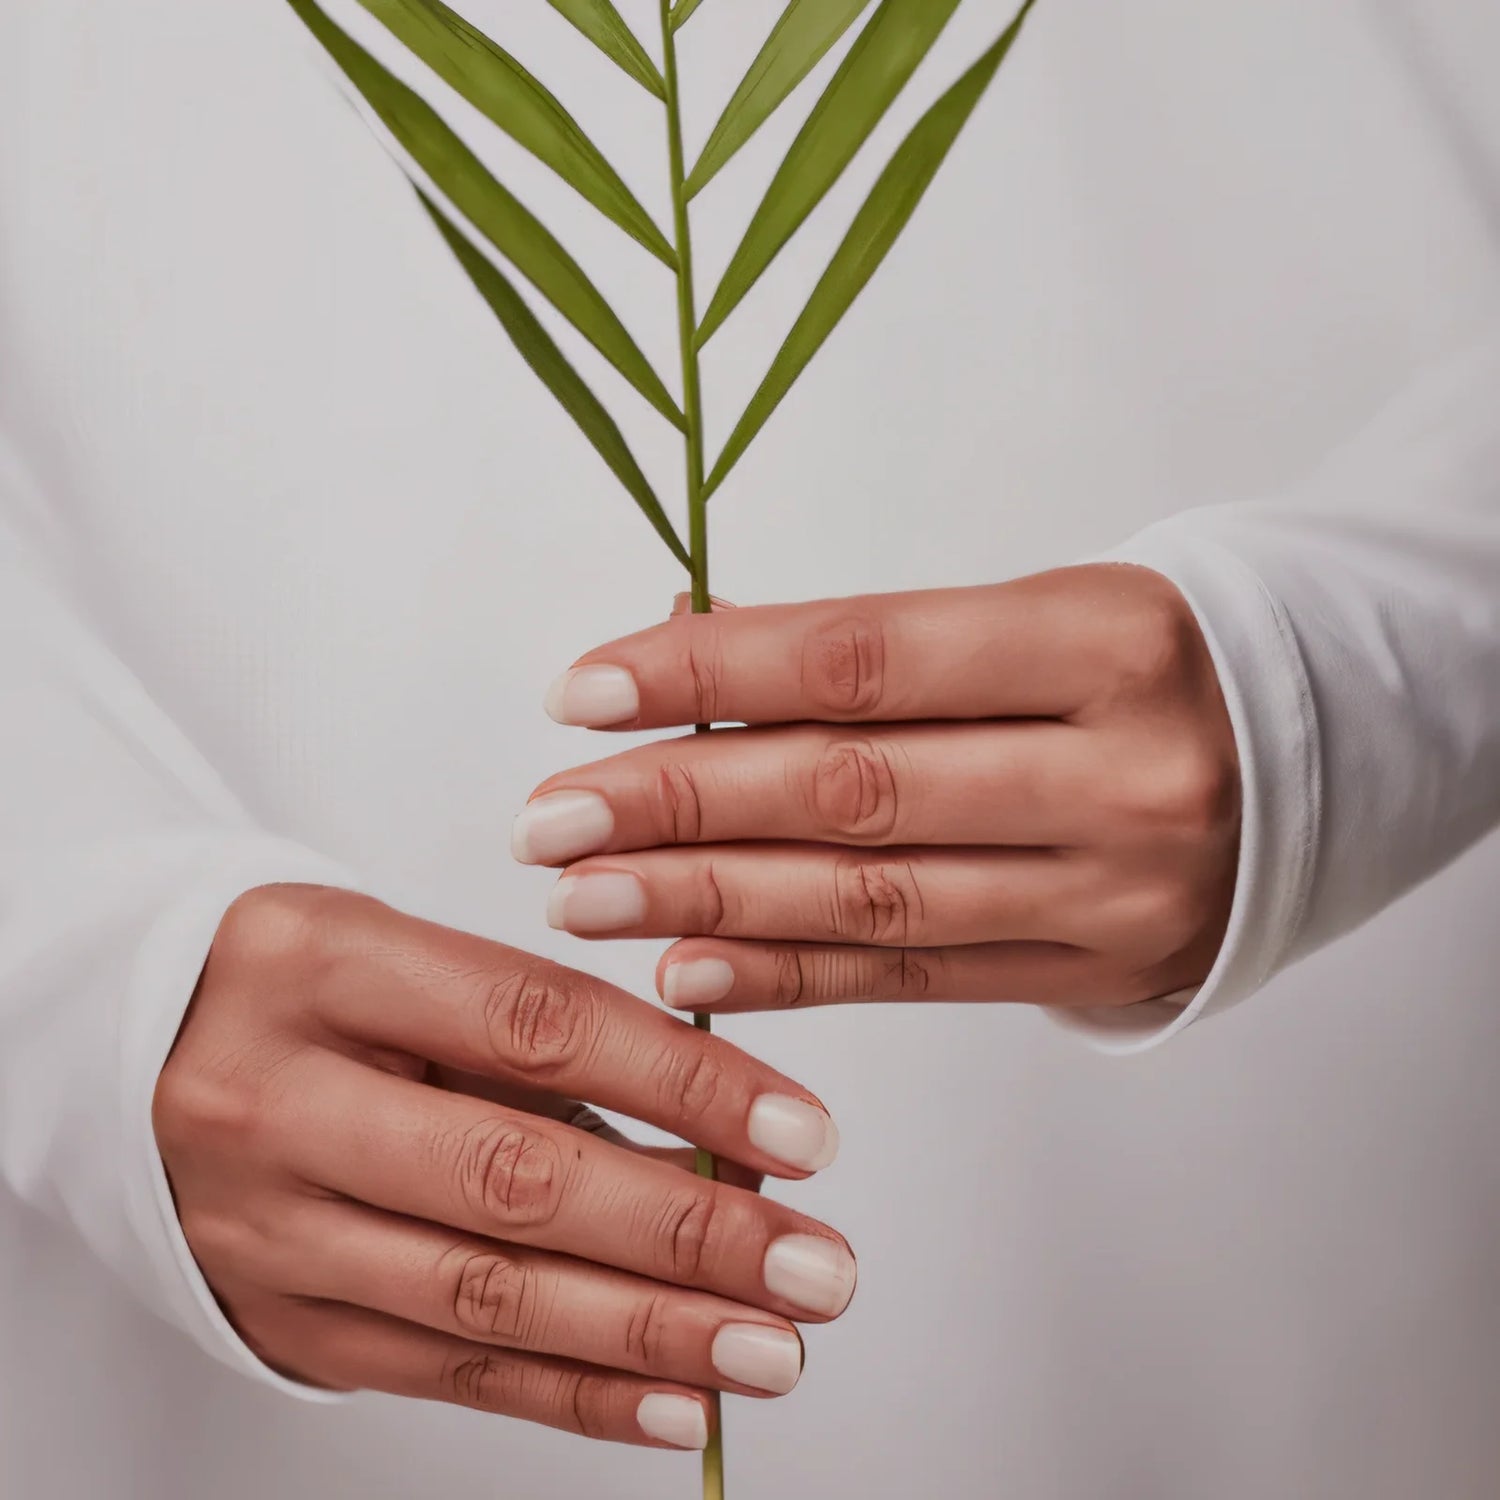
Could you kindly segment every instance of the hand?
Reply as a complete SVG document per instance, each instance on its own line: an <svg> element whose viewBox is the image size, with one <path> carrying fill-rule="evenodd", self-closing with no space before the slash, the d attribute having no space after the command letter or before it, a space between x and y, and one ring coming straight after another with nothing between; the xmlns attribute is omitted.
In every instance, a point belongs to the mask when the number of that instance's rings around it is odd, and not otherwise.
<svg viewBox="0 0 1500 1500"><path fill-rule="evenodd" d="M705 1182L662 1153L628 1148L590 1116L536 1101L555 1091L635 1116L744 1166L734 1177L753 1185L761 1172L800 1179L832 1159L837 1135L823 1108L800 1087L725 1043L603 983L496 944L417 920L345 891L283 885L249 892L227 913L155 1096L155 1129L187 1241L216 1295L249 1346L271 1366L309 1383L444 1400L626 1443L694 1448L707 1442L707 1388L761 1396L791 1390L801 1370L801 1342L790 1320L825 1321L841 1313L853 1292L854 1261L836 1233L731 1181Z"/></svg>
<svg viewBox="0 0 1500 1500"><path fill-rule="evenodd" d="M1058 571L999 586L754 609L678 619L592 652L554 686L548 710L563 723L627 731L723 720L755 726L651 744L548 780L516 821L514 852L523 862L568 867L549 903L552 924L583 937L683 937L657 969L663 998L689 1010L745 1011L862 1000L1012 1000L1059 1006L1123 1005L1178 991L1205 979L1225 933L1235 881L1241 794L1234 736L1209 651L1186 601L1164 577L1138 567L1099 565Z"/></svg>

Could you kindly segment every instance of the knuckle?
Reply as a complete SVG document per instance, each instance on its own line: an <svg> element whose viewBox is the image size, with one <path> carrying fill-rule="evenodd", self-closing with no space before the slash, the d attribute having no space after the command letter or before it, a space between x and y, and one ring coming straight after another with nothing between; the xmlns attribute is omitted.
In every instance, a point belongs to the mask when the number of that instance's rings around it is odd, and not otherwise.
<svg viewBox="0 0 1500 1500"><path fill-rule="evenodd" d="M813 771L812 800L815 813L831 834L857 840L883 841L891 837L897 823L899 790L890 748L867 741L834 741L823 750Z"/></svg>
<svg viewBox="0 0 1500 1500"><path fill-rule="evenodd" d="M694 897L697 911L696 930L702 934L715 935L724 932L730 916L728 900L724 886L720 882L712 859L703 862L696 875L697 889Z"/></svg>
<svg viewBox="0 0 1500 1500"><path fill-rule="evenodd" d="M801 684L804 695L813 704L835 718L860 718L875 715L885 699L886 647L884 626L876 616L863 614L840 617L814 630L804 642L801 664Z"/></svg>
<svg viewBox="0 0 1500 1500"><path fill-rule="evenodd" d="M465 1248L453 1252L453 1265L444 1268L442 1274L451 1284L454 1320L458 1328L468 1335L532 1347L539 1319L535 1270L498 1253Z"/></svg>
<svg viewBox="0 0 1500 1500"><path fill-rule="evenodd" d="M465 1351L445 1359L439 1381L440 1387L446 1398L457 1404L489 1412L506 1413L513 1407L517 1395L514 1363L499 1356L477 1351Z"/></svg>
<svg viewBox="0 0 1500 1500"><path fill-rule="evenodd" d="M722 641L719 631L710 624L695 622L695 628L691 631L688 649L688 669L694 685L694 697L700 722L712 723L717 721L724 673Z"/></svg>
<svg viewBox="0 0 1500 1500"><path fill-rule="evenodd" d="M484 1029L489 1047L507 1066L534 1078L546 1078L573 1068L588 1051L598 1033L597 1001L590 990L534 970L519 970L484 984L480 1000Z"/></svg>
<svg viewBox="0 0 1500 1500"><path fill-rule="evenodd" d="M593 1439L604 1439L610 1432L611 1382L606 1376L584 1372L566 1372L560 1378L559 1403L569 1420L569 1425L576 1434Z"/></svg>
<svg viewBox="0 0 1500 1500"><path fill-rule="evenodd" d="M1197 923L1197 904L1187 886L1174 881L1156 880L1141 885L1120 903L1121 951L1141 959L1160 959L1175 953L1190 942Z"/></svg>
<svg viewBox="0 0 1500 1500"><path fill-rule="evenodd" d="M835 935L846 941L859 941L882 945L907 946L922 917L922 899L912 862L879 862L860 859L841 860L835 870L833 923Z"/></svg>
<svg viewBox="0 0 1500 1500"><path fill-rule="evenodd" d="M660 1073L664 1109L681 1125L690 1126L702 1120L713 1107L726 1081L726 1069L721 1046L711 1038L697 1033L689 1033L689 1046L664 1058Z"/></svg>
<svg viewBox="0 0 1500 1500"><path fill-rule="evenodd" d="M241 894L227 909L215 935L210 960L235 967L259 967L269 963L312 963L328 955L338 924L364 899L332 888L292 884L261 886Z"/></svg>
<svg viewBox="0 0 1500 1500"><path fill-rule="evenodd" d="M481 1220L499 1222L511 1227L536 1227L550 1222L557 1213L564 1175L560 1150L550 1136L507 1119L492 1119L466 1130L454 1156L459 1198Z"/></svg>
<svg viewBox="0 0 1500 1500"><path fill-rule="evenodd" d="M778 1006L789 1009L798 1007L809 995L809 967L803 950L789 949L778 954L776 963L774 998Z"/></svg>
<svg viewBox="0 0 1500 1500"><path fill-rule="evenodd" d="M700 841L703 824L702 804L695 776L689 767L678 761L662 765L657 774L657 788L658 800L665 816L664 832L669 842L675 844L690 844Z"/></svg>
<svg viewBox="0 0 1500 1500"><path fill-rule="evenodd" d="M709 1188L694 1188L671 1197L662 1210L658 1240L659 1248L658 1257L666 1279L685 1285L697 1282L701 1276L719 1211L718 1195Z"/></svg>
<svg viewBox="0 0 1500 1500"><path fill-rule="evenodd" d="M668 1296L659 1292L646 1295L632 1311L625 1333L625 1356L638 1367L650 1369L658 1366L667 1337L670 1306Z"/></svg>
<svg viewBox="0 0 1500 1500"><path fill-rule="evenodd" d="M893 971L888 977L889 992L896 997L906 999L928 999L934 990L934 970L937 962L932 955L910 948L903 947L897 951L892 960Z"/></svg>
<svg viewBox="0 0 1500 1500"><path fill-rule="evenodd" d="M1148 696L1181 685L1197 668L1205 649L1199 626L1183 594L1164 577L1141 570L1145 575L1133 595L1123 618L1112 634L1119 687L1127 694Z"/></svg>
<svg viewBox="0 0 1500 1500"><path fill-rule="evenodd" d="M1118 783L1115 809L1127 825L1153 838L1201 842L1217 838L1237 825L1240 807L1240 784L1238 771L1232 759L1217 754L1206 747L1195 746L1160 758L1148 769Z"/></svg>
<svg viewBox="0 0 1500 1500"><path fill-rule="evenodd" d="M260 1235L238 1216L220 1213L184 1210L181 1216L181 1228L195 1258L208 1274L248 1264L262 1244Z"/></svg>
<svg viewBox="0 0 1500 1500"><path fill-rule="evenodd" d="M1228 758L1203 748L1181 760L1170 777L1166 809L1173 824L1182 832L1196 839L1212 838L1237 824L1240 810L1240 780L1237 767Z"/></svg>
<svg viewBox="0 0 1500 1500"><path fill-rule="evenodd" d="M153 1124L158 1145L168 1157L191 1153L211 1153L227 1148L243 1152L250 1148L265 1126L261 1095L248 1072L198 1066L184 1060L172 1059L159 1075L153 1099Z"/></svg>

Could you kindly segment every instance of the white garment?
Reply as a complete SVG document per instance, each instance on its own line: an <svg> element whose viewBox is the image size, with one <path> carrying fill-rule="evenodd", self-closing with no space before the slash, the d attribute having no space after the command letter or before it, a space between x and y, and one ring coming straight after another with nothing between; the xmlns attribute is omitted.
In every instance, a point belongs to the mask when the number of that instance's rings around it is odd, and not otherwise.
<svg viewBox="0 0 1500 1500"><path fill-rule="evenodd" d="M1106 549L1175 577L1199 610L1227 683L1247 775L1246 841L1230 942L1199 999L1091 1021L1124 1048L1260 991L1256 1004L1130 1063L1107 1059L1005 1007L831 1013L737 1024L731 1034L819 1090L845 1128L844 1160L796 1201L849 1233L862 1258L862 1295L844 1323L817 1338L797 1397L732 1411L731 1458L742 1494L906 1496L932 1487L1051 1500L1494 1494L1500 1482L1500 1298L1494 839L1371 929L1266 987L1276 970L1378 911L1486 833L1500 808L1500 342L1500 130L1491 75L1500 15L1488 1L1273 0L1254 6L1050 0L879 282L717 502L718 590L742 600L991 580ZM579 651L664 612L676 569L486 316L285 6L11 4L0 8L0 1160L0 1494L46 1497L689 1495L692 1460L607 1450L470 1414L367 1397L337 1408L290 1401L224 1325L179 1236L149 1129L150 1092L220 913L235 892L272 879L336 880L646 988L652 954L574 946L542 925L546 880L505 860L507 822L536 780L595 748L540 718L543 685ZM922 98L1000 28L1010 6L974 0L957 19L913 100L712 350L709 419L723 433L871 176ZM659 183L660 119L545 6L473 0L466 10L554 84L642 192ZM503 143L492 156L631 317L655 363L670 369L669 291L656 267ZM779 6L706 5L686 38L699 137ZM703 200L704 262L722 265L746 210L731 183L763 181L788 130L778 123ZM677 454L611 375L588 368L652 471L672 483ZM138 1306L99 1262L204 1348L280 1392L231 1376ZM350 0L334 13L375 46L381 34Z"/></svg>

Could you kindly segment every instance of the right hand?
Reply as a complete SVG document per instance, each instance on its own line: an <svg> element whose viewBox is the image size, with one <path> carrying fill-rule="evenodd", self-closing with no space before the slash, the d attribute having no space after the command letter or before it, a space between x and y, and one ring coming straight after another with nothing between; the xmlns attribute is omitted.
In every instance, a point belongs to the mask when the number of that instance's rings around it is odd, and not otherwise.
<svg viewBox="0 0 1500 1500"><path fill-rule="evenodd" d="M799 1086L729 1045L599 981L473 936L423 922L348 891L274 885L241 896L221 924L190 1009L156 1089L153 1122L185 1235L212 1289L244 1340L268 1365L308 1384L437 1399L631 1444L695 1449L708 1440L708 1388L761 1396L789 1391L801 1370L801 1342L790 1320L824 1322L841 1314L854 1290L855 1262L838 1234L731 1181L703 1181L666 1154L633 1148L609 1131L559 1121L540 1093L586 1100L665 1129L755 1173L802 1179L831 1160L837 1135L821 1105Z"/></svg>

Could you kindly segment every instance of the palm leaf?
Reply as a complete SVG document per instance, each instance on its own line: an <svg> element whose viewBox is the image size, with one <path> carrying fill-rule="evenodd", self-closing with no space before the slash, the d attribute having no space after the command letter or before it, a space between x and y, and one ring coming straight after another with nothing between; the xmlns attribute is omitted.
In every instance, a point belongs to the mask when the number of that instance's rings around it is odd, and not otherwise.
<svg viewBox="0 0 1500 1500"><path fill-rule="evenodd" d="M671 27L674 32L684 26L702 2L702 0L678 0L671 14Z"/></svg>
<svg viewBox="0 0 1500 1500"><path fill-rule="evenodd" d="M590 203L674 271L677 258L659 228L561 103L508 53L439 0L359 0L406 48L498 127L554 171Z"/></svg>
<svg viewBox="0 0 1500 1500"><path fill-rule="evenodd" d="M404 149L468 221L607 359L653 407L682 431L686 426L684 416L627 330L582 269L541 222L501 185L434 110L329 19L313 0L287 0Z"/></svg>
<svg viewBox="0 0 1500 1500"><path fill-rule="evenodd" d="M869 4L871 0L791 0L776 27L721 116L687 182L688 196L695 196L734 157L838 41Z"/></svg>
<svg viewBox="0 0 1500 1500"><path fill-rule="evenodd" d="M1026 0L1016 18L991 48L939 99L911 131L881 176L729 440L704 488L712 495L740 459L879 268L912 217L952 147L1003 63L1036 0Z"/></svg>
<svg viewBox="0 0 1500 1500"><path fill-rule="evenodd" d="M657 67L610 0L548 0L554 8L623 70L659 99L665 100L665 84Z"/></svg>
<svg viewBox="0 0 1500 1500"><path fill-rule="evenodd" d="M418 188L419 197L446 242L527 363L549 389L620 482L680 562L690 570L690 557L613 419L574 368L512 284L494 264L481 253L429 197Z"/></svg>
<svg viewBox="0 0 1500 1500"><path fill-rule="evenodd" d="M699 332L700 348L727 319L842 174L897 97L957 9L960 0L885 0L855 43L799 134L761 203L712 300Z"/></svg>

